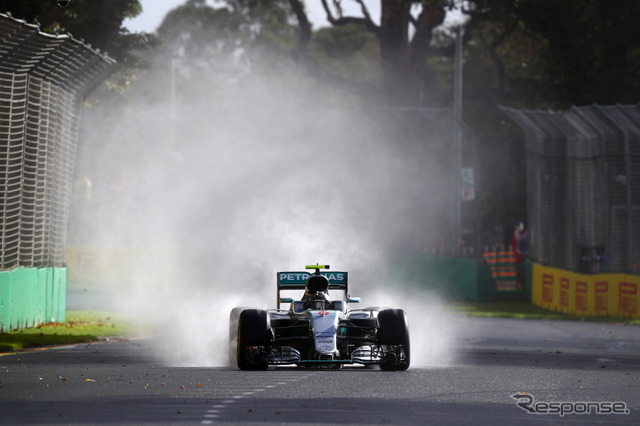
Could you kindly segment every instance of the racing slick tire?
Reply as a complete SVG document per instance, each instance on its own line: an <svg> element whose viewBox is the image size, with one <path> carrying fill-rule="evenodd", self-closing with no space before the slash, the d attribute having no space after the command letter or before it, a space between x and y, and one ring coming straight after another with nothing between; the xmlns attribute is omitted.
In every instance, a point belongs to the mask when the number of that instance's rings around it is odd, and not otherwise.
<svg viewBox="0 0 640 426"><path fill-rule="evenodd" d="M406 313L401 309L385 309L378 313L378 345L403 346L405 358L399 360L399 353L390 353L380 364L381 370L388 371L400 371L408 369L410 362L410 339L408 327L408 322Z"/></svg>
<svg viewBox="0 0 640 426"><path fill-rule="evenodd" d="M267 354L257 352L253 347L269 347L272 345L273 335L271 331L269 316L267 311L258 309L245 309L240 313L238 323L237 346L237 366L242 370L264 370L268 368Z"/></svg>
<svg viewBox="0 0 640 426"><path fill-rule="evenodd" d="M236 307L231 310L229 321L229 342L228 353L229 365L233 367L237 362L237 348L238 326L239 319L241 312L250 308L246 307Z"/></svg>

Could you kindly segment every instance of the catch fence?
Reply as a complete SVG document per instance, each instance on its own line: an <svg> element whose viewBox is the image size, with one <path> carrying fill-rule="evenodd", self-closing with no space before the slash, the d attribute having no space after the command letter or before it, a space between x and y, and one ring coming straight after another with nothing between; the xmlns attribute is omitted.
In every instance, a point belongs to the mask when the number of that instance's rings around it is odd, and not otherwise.
<svg viewBox="0 0 640 426"><path fill-rule="evenodd" d="M103 80L115 65L115 61L69 35L56 36L42 33L37 25L32 25L0 13L0 269L10 269L20 265L31 267L59 267L63 265L63 257L82 101L88 91Z"/></svg>
<svg viewBox="0 0 640 426"><path fill-rule="evenodd" d="M531 260L545 265L582 273L618 272L640 274L640 108L636 105L594 106L574 107L562 112L538 111L527 111L504 108L507 115L524 130L526 136L527 158L527 202Z"/></svg>
<svg viewBox="0 0 640 426"><path fill-rule="evenodd" d="M427 231L414 246L415 251L423 254L462 257L474 257L480 252L479 231L479 210L477 205L475 172L476 164L476 136L473 130L462 121L458 121L450 110L443 108L431 108L395 107L385 110L386 117L376 119L376 123L384 123L384 127L390 129L395 140L412 141L427 146L429 151L428 156L443 168L432 172L431 178L441 182L438 202L431 202L429 207L434 211L435 218L428 223ZM429 182L423 182L424 187L428 186Z"/></svg>

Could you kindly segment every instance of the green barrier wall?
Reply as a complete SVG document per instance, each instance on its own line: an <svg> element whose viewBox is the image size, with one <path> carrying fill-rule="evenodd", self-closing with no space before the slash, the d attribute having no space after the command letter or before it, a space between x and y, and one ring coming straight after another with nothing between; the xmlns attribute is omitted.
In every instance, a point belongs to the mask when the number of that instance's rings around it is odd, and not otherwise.
<svg viewBox="0 0 640 426"><path fill-rule="evenodd" d="M479 268L477 259L455 258L415 255L405 256L394 260L391 267L393 275L408 284L434 292L447 299L458 300L479 301L481 296L479 277Z"/></svg>
<svg viewBox="0 0 640 426"><path fill-rule="evenodd" d="M13 329L34 326L44 323L65 321L67 270L63 268L25 268L21 267L8 271L0 271L0 331L8 331Z"/></svg>

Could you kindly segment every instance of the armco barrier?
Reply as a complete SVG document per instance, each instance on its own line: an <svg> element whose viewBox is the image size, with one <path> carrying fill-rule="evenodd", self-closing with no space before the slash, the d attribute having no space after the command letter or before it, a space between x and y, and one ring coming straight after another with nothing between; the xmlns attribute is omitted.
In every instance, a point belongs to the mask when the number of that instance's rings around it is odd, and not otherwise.
<svg viewBox="0 0 640 426"><path fill-rule="evenodd" d="M640 276L625 274L601 274L587 275L534 264L533 269L533 277L532 300L534 304L547 309L578 315L640 318Z"/></svg>
<svg viewBox="0 0 640 426"><path fill-rule="evenodd" d="M419 255L412 255L394 259L391 269L394 275L394 279L398 279L405 283L434 292L446 299L476 301L480 300L479 265L476 259L445 257L438 257Z"/></svg>
<svg viewBox="0 0 640 426"><path fill-rule="evenodd" d="M67 276L65 268L28 268L20 267L12 270L0 272L0 331L8 331L13 329L34 326L42 323L55 322L63 322L65 318L66 292L66 284Z"/></svg>

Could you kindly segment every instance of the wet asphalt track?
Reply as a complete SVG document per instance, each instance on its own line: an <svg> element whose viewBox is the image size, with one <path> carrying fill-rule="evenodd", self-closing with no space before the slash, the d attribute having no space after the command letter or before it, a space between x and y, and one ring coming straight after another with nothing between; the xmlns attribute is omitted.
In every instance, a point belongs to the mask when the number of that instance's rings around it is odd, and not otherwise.
<svg viewBox="0 0 640 426"><path fill-rule="evenodd" d="M146 340L116 341L0 356L0 424L250 424L254 425L289 424L383 425L426 424L456 425L461 424L640 424L640 327L589 323L455 317L460 331L449 366L413 367L407 372L391 372L353 367L335 371L301 370L293 368L277 368L264 372L243 372L228 368L179 368L160 365ZM531 414L518 407L511 396L525 390L538 402L620 402L630 414Z"/></svg>

